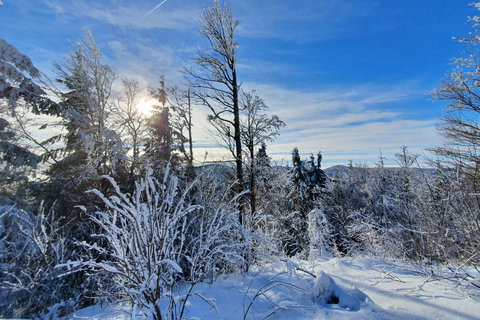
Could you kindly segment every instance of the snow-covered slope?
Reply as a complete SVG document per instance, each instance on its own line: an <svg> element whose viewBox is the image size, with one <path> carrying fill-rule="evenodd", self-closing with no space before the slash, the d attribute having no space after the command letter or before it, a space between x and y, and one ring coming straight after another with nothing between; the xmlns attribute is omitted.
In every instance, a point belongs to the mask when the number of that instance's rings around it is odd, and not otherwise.
<svg viewBox="0 0 480 320"><path fill-rule="evenodd" d="M204 283L195 287L187 305L186 319L243 319L246 313L246 319L430 319L480 319L480 291L473 286L458 285L457 282L420 275L414 268L371 259L351 259L321 258L314 261L283 260L260 268L254 266L247 274L223 275L210 284ZM97 306L81 310L69 318L110 319L129 319L128 306L124 305ZM145 319L137 315L136 319Z"/></svg>

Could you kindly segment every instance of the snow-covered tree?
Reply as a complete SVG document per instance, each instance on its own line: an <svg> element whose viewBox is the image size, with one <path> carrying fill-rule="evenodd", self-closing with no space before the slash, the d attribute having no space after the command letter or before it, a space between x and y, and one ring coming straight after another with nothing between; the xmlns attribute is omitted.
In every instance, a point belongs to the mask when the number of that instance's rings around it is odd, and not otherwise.
<svg viewBox="0 0 480 320"><path fill-rule="evenodd" d="M466 38L458 38L457 41L466 45L465 56L454 59L455 68L450 73L441 83L439 88L432 92L435 100L447 101L447 106L438 129L444 138L445 144L431 149L434 153L441 157L442 164L455 170L460 174L470 189L464 191L470 194L468 202L480 204L480 125L479 121L480 107L480 52L479 48L480 42L480 34L476 31ZM478 215L472 220L480 233L480 220ZM480 19L477 15L469 19L477 28ZM480 3L472 3L475 7L480 8ZM478 206L473 211L478 210Z"/></svg>
<svg viewBox="0 0 480 320"><path fill-rule="evenodd" d="M218 133L223 140L228 139L231 144L232 155L236 164L236 177L239 189L238 193L242 192L243 176L243 169L240 118L240 84L237 79L237 54L238 44L235 40L235 30L239 25L239 21L234 19L230 6L218 0L214 0L211 6L205 6L200 16L199 29L200 35L208 41L210 47L199 52L194 60L199 69L195 70L187 70L195 97L198 102L208 107L211 113L208 118L211 122L222 125L215 127L221 129ZM238 220L242 222L242 214Z"/></svg>
<svg viewBox="0 0 480 320"><path fill-rule="evenodd" d="M18 137L15 131L11 129L11 124L5 119L0 117L0 166L1 170L0 177L0 184L17 182L28 179L28 172L32 169L37 169L38 164L41 162L42 158L25 147L19 144ZM4 106L0 106L0 111L6 107Z"/></svg>
<svg viewBox="0 0 480 320"><path fill-rule="evenodd" d="M27 141L32 142L47 151L46 147L32 137L30 130L30 124L36 115L43 114L57 115L60 109L58 105L48 98L45 91L37 82L42 74L35 68L30 58L0 37L0 169L0 183L10 185L28 181L29 172L37 168L38 164L43 160L39 153L35 153L32 148L28 146ZM36 130L48 127L44 121L36 126ZM16 190L25 190L27 186L23 185Z"/></svg>
<svg viewBox="0 0 480 320"><path fill-rule="evenodd" d="M322 155L319 151L316 162L313 153L308 161L302 161L300 155L298 148L295 147L292 152L292 163L293 167L291 171L292 187L290 191L289 197L291 201L292 210L289 219L285 220L285 224L289 231L289 239L287 239L285 247L288 255L294 255L303 251L305 254L308 247L308 214L314 209L319 207L320 196L324 190L326 181L326 177L324 172L321 168Z"/></svg>
<svg viewBox="0 0 480 320"><path fill-rule="evenodd" d="M147 122L149 129L149 131L145 146L145 156L147 165L155 168L158 177L160 177L163 170L169 163L177 165L180 160L178 154L175 152L177 148L174 132L170 122L171 114L169 105L167 103L167 89L163 77L160 80L160 86L157 88L150 88L150 95L157 101L152 107L151 114Z"/></svg>
<svg viewBox="0 0 480 320"><path fill-rule="evenodd" d="M326 182L326 177L324 172L321 168L321 162L323 158L321 152L318 153L316 160L312 153L308 161L302 161L297 147L295 147L292 152L293 178L296 191L300 197L308 201L316 200L324 187Z"/></svg>
<svg viewBox="0 0 480 320"><path fill-rule="evenodd" d="M47 97L45 92L40 85L34 82L34 79L38 79L42 73L34 66L30 58L5 40L0 37L0 101L6 101L9 107L11 112L13 112L18 101L20 100L29 106L34 114L39 114L41 113L54 114L58 113L58 106Z"/></svg>
<svg viewBox="0 0 480 320"><path fill-rule="evenodd" d="M470 230L460 239L468 239L469 247L478 249L479 241L474 240L480 232L480 217L478 213L480 206L480 125L479 121L480 109L480 35L478 28L480 20L479 16L469 17L469 21L475 29L468 37L454 39L465 45L465 51L463 56L454 59L455 67L432 93L434 100L446 101L446 108L442 117L438 129L443 138L444 143L431 149L439 158L434 164L445 179L452 184L447 188L453 187L447 198L455 204L455 210L450 212L457 222L461 221L463 230ZM480 10L480 2L474 2L470 4ZM473 251L467 250L474 256ZM478 234L474 238L472 234Z"/></svg>
<svg viewBox="0 0 480 320"><path fill-rule="evenodd" d="M189 166L193 166L193 142L192 129L193 125L192 112L192 106L191 101L192 97L190 88L184 90L175 86L167 89L168 95L167 97L171 112L171 124L178 151L182 154ZM187 150L185 147L187 144Z"/></svg>
<svg viewBox="0 0 480 320"><path fill-rule="evenodd" d="M241 122L240 127L242 144L246 146L247 150L247 159L249 160L248 179L248 185L250 204L250 213L254 214L257 209L256 203L257 197L256 186L257 172L255 154L255 148L267 142L273 142L278 135L280 128L285 126L285 123L279 119L276 115L270 116L262 112L268 108L262 99L260 99L256 92L253 91L249 93L242 92Z"/></svg>
<svg viewBox="0 0 480 320"><path fill-rule="evenodd" d="M50 184L49 196L52 201L57 199L58 211L70 216L73 205L82 203L85 196L85 191L100 183L100 175L105 174L115 175L125 170L126 162L122 140L110 121L112 110L114 105L111 99L112 87L115 75L112 69L103 63L99 47L95 44L92 34L85 29L85 38L74 43L75 49L65 59L63 64L54 63L58 74L58 84L64 86L59 89L52 88L60 100L63 111L64 126L67 133L56 138L63 140L63 145L52 157L56 162L49 168Z"/></svg>
<svg viewBox="0 0 480 320"><path fill-rule="evenodd" d="M95 44L92 34L85 29L85 39L81 39L75 44L75 51L71 52L70 56L66 57L63 66L55 62L58 74L58 82L65 86L68 92L60 94L65 110L64 116L66 121L65 125L68 132L65 138L66 154L81 153L88 163L105 173L113 173L115 165L122 156L120 148L121 141L115 131L109 128L108 118L111 114L113 105L110 96L112 92L112 84L115 78L115 74L109 66L102 63L102 58L99 47Z"/></svg>

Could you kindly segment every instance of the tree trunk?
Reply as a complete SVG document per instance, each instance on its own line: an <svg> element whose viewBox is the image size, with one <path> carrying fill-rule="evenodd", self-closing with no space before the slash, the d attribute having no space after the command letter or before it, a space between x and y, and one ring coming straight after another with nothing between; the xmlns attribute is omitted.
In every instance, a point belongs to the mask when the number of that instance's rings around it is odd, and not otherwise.
<svg viewBox="0 0 480 320"><path fill-rule="evenodd" d="M256 202L255 181L255 169L254 148L253 144L249 146L250 156L251 165L250 182L249 180L250 186L249 185L250 191L250 199L251 211L252 217L256 210Z"/></svg>
<svg viewBox="0 0 480 320"><path fill-rule="evenodd" d="M234 112L234 136L236 151L236 166L237 188L237 192L240 193L243 191L243 177L242 154L241 136L240 133L241 132L240 125L240 115L239 110L238 91L237 80L235 66L232 69L233 100ZM243 206L240 206L239 218L239 222L242 226L244 222L243 219L244 210Z"/></svg>
<svg viewBox="0 0 480 320"><path fill-rule="evenodd" d="M192 124L191 105L191 93L190 95L191 90L189 87L187 95L188 103L188 124L187 129L188 127L188 132L189 138L188 136L189 144L189 156L190 154L189 163L191 165L193 165L193 147L192 128Z"/></svg>

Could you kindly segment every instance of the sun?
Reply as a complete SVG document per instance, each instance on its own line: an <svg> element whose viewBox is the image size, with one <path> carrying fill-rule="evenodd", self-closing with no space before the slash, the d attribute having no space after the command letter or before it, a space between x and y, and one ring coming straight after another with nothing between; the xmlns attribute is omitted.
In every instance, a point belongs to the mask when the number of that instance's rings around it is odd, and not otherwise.
<svg viewBox="0 0 480 320"><path fill-rule="evenodd" d="M137 110L141 113L145 115L151 115L152 107L152 106L154 103L154 101L150 99L146 98L140 100L137 105Z"/></svg>

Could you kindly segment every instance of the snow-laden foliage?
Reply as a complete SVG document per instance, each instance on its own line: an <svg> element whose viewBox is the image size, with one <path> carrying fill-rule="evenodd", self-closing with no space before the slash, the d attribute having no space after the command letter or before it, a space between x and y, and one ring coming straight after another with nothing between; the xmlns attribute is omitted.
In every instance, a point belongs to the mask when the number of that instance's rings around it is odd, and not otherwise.
<svg viewBox="0 0 480 320"><path fill-rule="evenodd" d="M237 214L235 199L214 209L191 204L190 191L180 192L177 178L169 173L167 168L164 179L161 183L152 177L152 170L147 170L146 175L136 186L136 190L132 196L122 193L119 187L112 178L104 176L114 187L114 195L107 197L97 190L90 191L102 199L108 209L91 214L91 219L97 223L102 232L92 236L108 245L102 246L99 242L91 243L83 242L79 244L99 256L96 260L80 260L63 263L62 267L72 272L79 268L105 273L111 276L116 284L118 294L128 299L141 310L151 313L155 319L174 319L181 318L194 285L204 280L207 275L218 272L220 268L241 263L243 245L240 241L244 238L243 230L235 219ZM187 296L177 297L177 288L189 284L190 290Z"/></svg>
<svg viewBox="0 0 480 320"><path fill-rule="evenodd" d="M65 121L64 125L68 132L64 138L65 146L64 153L82 152L86 153L86 161L104 174L110 174L115 171L115 165L124 160L122 141L109 119L113 111L113 104L110 100L115 73L109 66L103 63L100 49L95 43L93 37L89 31L85 30L85 38L74 43L75 49L66 59L63 65L55 63L58 75L58 82L63 85L68 92L58 91L58 96L65 111L63 115Z"/></svg>
<svg viewBox="0 0 480 320"><path fill-rule="evenodd" d="M20 145L18 137L16 133L12 128L10 122L0 116L0 183L4 185L7 184L11 184L18 181L26 181L28 176L27 173L32 169L36 169L42 158L24 146ZM0 113L4 109L1 105L0 107Z"/></svg>
<svg viewBox="0 0 480 320"><path fill-rule="evenodd" d="M31 79L25 76L23 72L25 72L33 78L37 78L40 76L40 72L34 67L32 62L29 57L23 54L17 49L5 40L0 38L0 98L6 98L10 105L14 105L21 95L33 96L41 95L44 93L42 89L33 83Z"/></svg>
<svg viewBox="0 0 480 320"><path fill-rule="evenodd" d="M30 136L21 134L27 123L23 116L25 112L37 114L44 113L48 114L55 113L56 105L47 97L45 92L34 80L40 78L40 72L34 66L29 57L0 37L0 173L0 184L10 191L19 181L24 182L28 180L30 174L42 160L40 156L34 153L31 148L26 142ZM22 188L27 187L22 184Z"/></svg>
<svg viewBox="0 0 480 320"><path fill-rule="evenodd" d="M85 195L85 191L95 188L103 191L101 175L110 175L120 182L126 175L126 150L119 133L118 124L114 124L111 120L111 116L114 111L114 106L111 98L113 82L115 78L114 71L103 62L99 47L95 43L93 37L89 31L85 31L85 37L74 44L74 50L64 60L63 64L54 63L58 76L56 80L61 88L51 88L59 100L63 110L62 117L63 132L52 138L50 142L57 142L57 149L46 153L44 159L52 162L47 172L49 179L43 191L45 201L50 205L56 200L58 213L70 219L80 220L80 211L73 208L77 205L83 205L87 207L94 207L94 196Z"/></svg>
<svg viewBox="0 0 480 320"><path fill-rule="evenodd" d="M308 215L308 223L309 243L310 247L309 254L309 258L312 259L317 258L323 256L328 256L333 246L332 235L332 231L328 221L323 211L319 208L314 208Z"/></svg>
<svg viewBox="0 0 480 320"><path fill-rule="evenodd" d="M73 248L72 239L68 238L65 228L61 228L55 219L53 211L45 212L42 207L36 216L29 212L16 208L14 203L1 198L0 219L0 317L34 317L43 315L46 319L69 314L75 310L79 304L85 306L85 297L91 294L80 276L71 275L61 276L61 272L55 266L76 258L76 252Z"/></svg>
<svg viewBox="0 0 480 320"><path fill-rule="evenodd" d="M291 183L287 185L290 189L288 194L290 210L288 211L284 226L289 231L286 231L286 237L283 237L284 245L284 251L287 255L292 256L302 253L303 257L308 257L309 245L309 218L308 216L311 211L321 207L320 201L322 194L325 190L326 178L325 174L321 167L322 155L320 151L316 158L311 154L310 159L306 161L301 160L299 150L295 147L292 152L292 163L293 167L290 172L291 176Z"/></svg>
<svg viewBox="0 0 480 320"><path fill-rule="evenodd" d="M381 165L371 168L361 165L332 169L331 179L327 184L327 190L322 199L325 216L329 224L335 247L341 254L354 254L365 252L384 258L405 259L423 264L440 264L455 261L462 263L467 260L469 264L477 264L479 260L478 253L479 244L478 229L478 205L473 191L457 172L440 167L436 169L428 168L421 168L416 160L417 156L411 154L403 147L401 152L396 155L400 168L385 168Z"/></svg>
<svg viewBox="0 0 480 320"><path fill-rule="evenodd" d="M56 104L46 97L45 91L36 83L31 79L36 79L40 77L40 72L33 64L29 57L10 44L5 39L0 38L0 102L5 99L13 113L18 99L22 99L31 107L33 112L37 114L42 113L57 113L57 108Z"/></svg>

